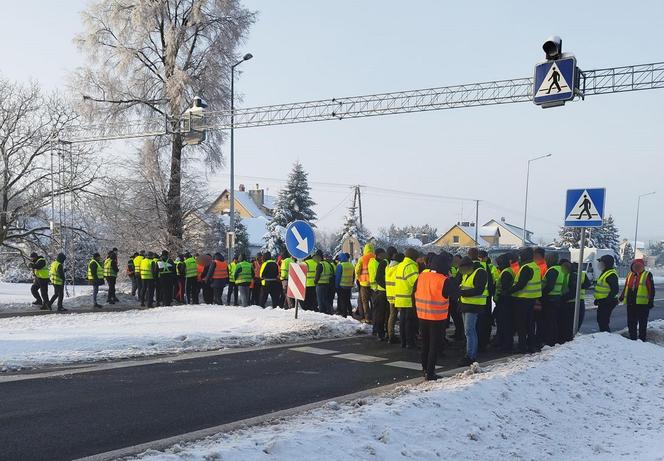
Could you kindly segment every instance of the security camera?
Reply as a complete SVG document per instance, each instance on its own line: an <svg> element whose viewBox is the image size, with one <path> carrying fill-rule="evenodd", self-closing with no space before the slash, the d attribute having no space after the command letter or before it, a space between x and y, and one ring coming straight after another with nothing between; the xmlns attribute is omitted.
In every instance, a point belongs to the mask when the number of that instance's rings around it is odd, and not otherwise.
<svg viewBox="0 0 664 461"><path fill-rule="evenodd" d="M562 39L558 36L552 36L544 42L542 47L548 60L554 60L559 58L562 54Z"/></svg>
<svg viewBox="0 0 664 461"><path fill-rule="evenodd" d="M206 109L208 106L207 102L200 97L198 96L197 96L193 98L192 108L193 107L198 107Z"/></svg>

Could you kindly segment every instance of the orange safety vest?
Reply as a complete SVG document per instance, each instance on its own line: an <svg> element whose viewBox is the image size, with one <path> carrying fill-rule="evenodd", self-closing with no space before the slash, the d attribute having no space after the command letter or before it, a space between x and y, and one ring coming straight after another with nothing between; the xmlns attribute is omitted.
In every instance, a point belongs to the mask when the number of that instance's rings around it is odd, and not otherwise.
<svg viewBox="0 0 664 461"><path fill-rule="evenodd" d="M369 277L369 271L368 266L371 259L375 258L375 253L369 253L361 257L361 271L359 275L358 280L362 286L369 286L370 282Z"/></svg>
<svg viewBox="0 0 664 461"><path fill-rule="evenodd" d="M203 274L205 267L205 266L201 264L197 264L197 280L200 282L202 279Z"/></svg>
<svg viewBox="0 0 664 461"><path fill-rule="evenodd" d="M215 279L225 279L229 277L228 267L228 263L225 261L221 261L215 260L214 263L215 263L215 267L212 278Z"/></svg>
<svg viewBox="0 0 664 461"><path fill-rule="evenodd" d="M547 263L544 261L541 262L537 264L540 269L541 274L541 278L544 279L544 277L548 269Z"/></svg>
<svg viewBox="0 0 664 461"><path fill-rule="evenodd" d="M512 262L510 265L511 268L514 272L514 274L518 274L520 267L519 263L517 262Z"/></svg>
<svg viewBox="0 0 664 461"><path fill-rule="evenodd" d="M254 279L258 279L260 278L259 273L260 275L260 271L262 264L262 263L257 260L255 260L253 261Z"/></svg>
<svg viewBox="0 0 664 461"><path fill-rule="evenodd" d="M442 321L448 319L449 302L448 298L443 297L442 291L445 281L448 277L445 275L434 272L427 271L420 274L417 283L417 288L415 294L415 302L417 317L423 320Z"/></svg>

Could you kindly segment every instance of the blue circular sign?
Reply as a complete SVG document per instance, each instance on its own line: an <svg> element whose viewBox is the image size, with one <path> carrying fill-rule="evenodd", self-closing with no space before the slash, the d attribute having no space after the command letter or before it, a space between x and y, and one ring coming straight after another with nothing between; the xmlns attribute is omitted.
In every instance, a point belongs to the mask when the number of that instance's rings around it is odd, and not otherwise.
<svg viewBox="0 0 664 461"><path fill-rule="evenodd" d="M304 259L312 253L315 247L315 237L313 227L305 221L298 220L290 223L286 229L285 241L287 249L291 255L299 260Z"/></svg>

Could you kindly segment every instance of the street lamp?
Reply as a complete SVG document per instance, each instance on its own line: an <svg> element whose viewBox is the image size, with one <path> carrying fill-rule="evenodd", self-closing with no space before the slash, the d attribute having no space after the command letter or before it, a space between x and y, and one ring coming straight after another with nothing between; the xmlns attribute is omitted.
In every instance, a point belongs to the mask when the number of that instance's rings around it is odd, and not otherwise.
<svg viewBox="0 0 664 461"><path fill-rule="evenodd" d="M250 60L254 56L250 53L246 53L240 61L231 66L231 112L230 119L231 123L230 134L230 226L230 232L235 232L235 203L234 180L234 76L235 68L245 61ZM234 250L233 246L229 246L228 251L229 258L228 256L229 264L232 260Z"/></svg>
<svg viewBox="0 0 664 461"><path fill-rule="evenodd" d="M529 159L527 165L527 172L526 185L525 196L524 215L523 230L522 245L525 246L527 238L527 233L526 229L527 223L528 196L529 188L529 178L530 164L535 161L545 158L551 157L552 154L547 154L535 158Z"/></svg>
<svg viewBox="0 0 664 461"><path fill-rule="evenodd" d="M642 194L638 196L637 205L636 222L635 233L634 242L634 246L633 250L634 252L634 256L636 256L637 247L638 227L639 223L640 203L641 198L647 196L653 195L657 192L653 191L648 193Z"/></svg>

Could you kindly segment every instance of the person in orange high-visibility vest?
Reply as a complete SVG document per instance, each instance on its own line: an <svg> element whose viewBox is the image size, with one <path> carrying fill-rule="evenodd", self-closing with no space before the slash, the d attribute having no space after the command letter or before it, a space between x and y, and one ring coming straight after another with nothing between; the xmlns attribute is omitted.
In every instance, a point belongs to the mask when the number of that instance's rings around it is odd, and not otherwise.
<svg viewBox="0 0 664 461"><path fill-rule="evenodd" d="M213 262L209 266L206 279L210 283L213 290L213 294L214 304L221 305L223 304L223 296L222 298L223 291L229 280L229 267L223 256L219 253L215 253Z"/></svg>
<svg viewBox="0 0 664 461"><path fill-rule="evenodd" d="M420 273L415 286L415 305L423 342L421 356L421 362L426 381L440 379L435 373L437 363L438 353L442 347L443 333L444 324L448 317L449 307L449 299L458 295L458 283L455 278L448 277L453 256L445 251L440 254L432 256L429 260L428 270Z"/></svg>

